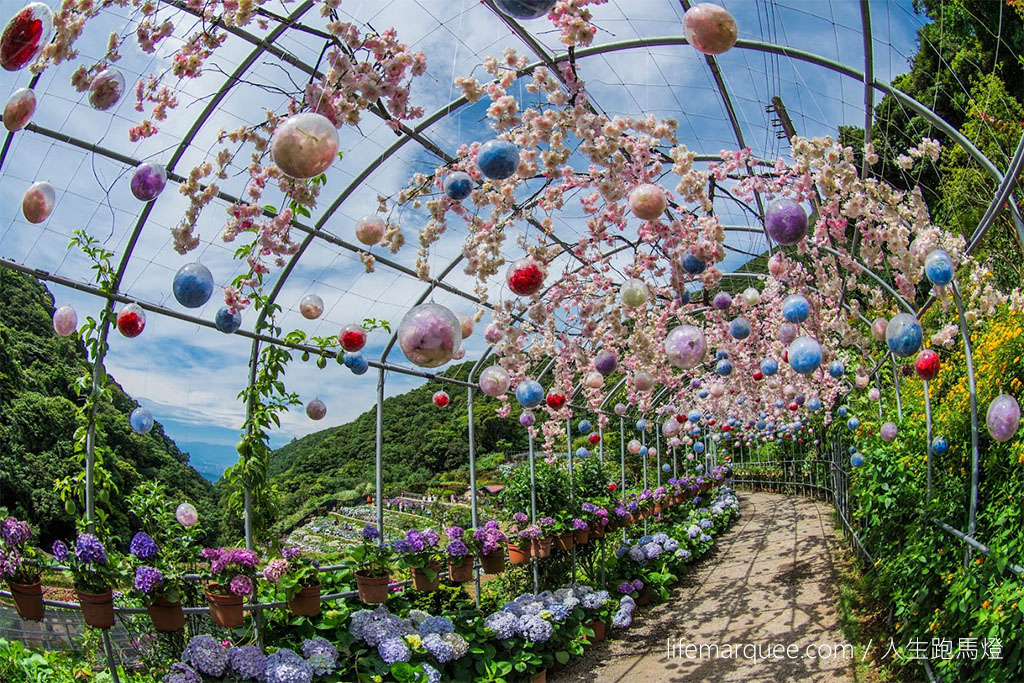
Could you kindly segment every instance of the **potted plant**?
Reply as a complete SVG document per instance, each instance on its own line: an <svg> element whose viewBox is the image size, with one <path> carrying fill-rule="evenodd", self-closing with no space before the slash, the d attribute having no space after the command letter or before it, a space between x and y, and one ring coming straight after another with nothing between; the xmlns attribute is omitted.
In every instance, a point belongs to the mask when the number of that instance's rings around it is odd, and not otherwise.
<svg viewBox="0 0 1024 683"><path fill-rule="evenodd" d="M590 532L588 523L581 518L573 518L571 522L571 527L574 533L573 541L577 545L584 545L588 544Z"/></svg>
<svg viewBox="0 0 1024 683"><path fill-rule="evenodd" d="M508 539L496 521L488 521L484 526L474 530L473 537L484 571L489 574L499 574L505 571L505 558L503 545L508 543Z"/></svg>
<svg viewBox="0 0 1024 683"><path fill-rule="evenodd" d="M438 588L441 563L438 544L440 537L437 531L431 528L421 530L411 529L406 532L406 537L395 542L395 551L401 564L411 570L414 589L423 592L431 592Z"/></svg>
<svg viewBox="0 0 1024 683"><path fill-rule="evenodd" d="M472 535L467 535L462 527L456 526L450 526L445 531L448 541L445 551L448 559L448 570L451 581L455 583L465 583L473 579L473 549L469 546L476 545Z"/></svg>
<svg viewBox="0 0 1024 683"><path fill-rule="evenodd" d="M558 518L554 526L555 535L555 546L560 550L564 552L570 552L574 546L574 541L575 529L573 528L571 519L563 512Z"/></svg>
<svg viewBox="0 0 1024 683"><path fill-rule="evenodd" d="M321 611L320 603L321 587L319 575L319 562L307 554L303 554L299 546L284 546L281 550L281 557L271 560L264 569L263 575L264 579L284 590L290 611L295 615L311 617L317 616Z"/></svg>
<svg viewBox="0 0 1024 683"><path fill-rule="evenodd" d="M521 565L529 562L532 552L532 541L540 536L540 529L532 525L527 525L528 517L523 512L518 512L513 515L513 523L508 530L509 537L517 539L515 543L508 541L509 563L516 565Z"/></svg>
<svg viewBox="0 0 1024 683"><path fill-rule="evenodd" d="M550 556L554 538L550 535L555 524L555 520L551 517L547 516L537 519L537 526L540 531L540 537L535 539L532 544L531 548L533 556L540 558L545 558Z"/></svg>
<svg viewBox="0 0 1024 683"><path fill-rule="evenodd" d="M393 557L391 547L380 542L380 533L376 527L368 523L361 532L362 541L350 551L350 557L356 566L355 574L360 600L365 604L377 604L386 602L390 577L390 565Z"/></svg>
<svg viewBox="0 0 1024 683"><path fill-rule="evenodd" d="M181 606L180 587L181 575L177 565L164 561L155 540L146 533L139 531L133 538L129 546L129 553L134 559L134 576L132 584L134 592L147 609L156 630L166 632L172 632L184 627L184 614Z"/></svg>
<svg viewBox="0 0 1024 683"><path fill-rule="evenodd" d="M2 543L0 550L0 578L5 578L14 600L18 614L23 620L42 621L45 609L40 578L44 563L43 555L27 544L33 533L28 524L10 516L0 522L0 536Z"/></svg>
<svg viewBox="0 0 1024 683"><path fill-rule="evenodd" d="M580 605L584 611L583 626L592 631L594 635L586 634L586 639L589 644L595 644L601 642L605 637L612 603L608 591L591 591L583 595L580 599Z"/></svg>
<svg viewBox="0 0 1024 683"><path fill-rule="evenodd" d="M64 551L64 557L55 555L58 562L67 561L73 580L83 617L87 624L96 628L107 629L114 625L114 617L112 587L119 584L123 578L118 559L112 552L109 557L103 544L96 535L88 533L78 534L73 552Z"/></svg>
<svg viewBox="0 0 1024 683"><path fill-rule="evenodd" d="M256 567L259 560L258 555L253 551L241 548L223 548L207 548L202 551L202 557L210 562L209 570L205 577L207 581L206 594L212 620L216 625L228 628L237 628L243 624L243 599L253 593Z"/></svg>

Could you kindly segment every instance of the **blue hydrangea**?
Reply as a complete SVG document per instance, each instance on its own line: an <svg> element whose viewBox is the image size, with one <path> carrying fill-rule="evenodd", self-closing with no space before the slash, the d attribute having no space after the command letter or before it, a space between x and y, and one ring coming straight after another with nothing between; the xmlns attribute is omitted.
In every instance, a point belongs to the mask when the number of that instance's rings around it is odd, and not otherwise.
<svg viewBox="0 0 1024 683"><path fill-rule="evenodd" d="M711 527L713 523L710 519L705 518L700 520L699 525L702 529L707 529Z"/></svg>
<svg viewBox="0 0 1024 683"><path fill-rule="evenodd" d="M286 648L282 648L266 657L266 683L311 683L313 676L313 671L311 665L295 652Z"/></svg>
<svg viewBox="0 0 1024 683"><path fill-rule="evenodd" d="M690 551L684 548L680 548L675 551L675 556L679 558L685 560L690 558Z"/></svg>
<svg viewBox="0 0 1024 683"><path fill-rule="evenodd" d="M315 637L302 643L301 652L311 666L315 675L325 675L334 670L337 664L338 652L334 645L322 637Z"/></svg>
<svg viewBox="0 0 1024 683"><path fill-rule="evenodd" d="M706 534L701 534L700 539L699 537L700 542L704 543L712 541L712 537Z"/></svg>
<svg viewBox="0 0 1024 683"><path fill-rule="evenodd" d="M629 549L629 555L630 559L636 562L641 563L645 562L647 558L644 548L639 545L635 545Z"/></svg>
<svg viewBox="0 0 1024 683"><path fill-rule="evenodd" d="M427 612L417 609L411 609L408 614L408 618L412 625L418 629L419 625L431 617Z"/></svg>
<svg viewBox="0 0 1024 683"><path fill-rule="evenodd" d="M441 616L433 616L427 618L420 624L418 629L419 635L424 636L431 633L445 634L454 632L454 626L449 618Z"/></svg>
<svg viewBox="0 0 1024 683"><path fill-rule="evenodd" d="M655 559L661 555L663 551L662 547L657 543L653 541L643 546L643 552L648 560Z"/></svg>
<svg viewBox="0 0 1024 683"><path fill-rule="evenodd" d="M130 543L129 548L129 552L137 558L143 560L149 560L156 557L158 550L157 546L153 538L144 532L140 531L135 534Z"/></svg>
<svg viewBox="0 0 1024 683"><path fill-rule="evenodd" d="M635 610L636 606L635 600L630 596L627 595L622 597L620 601L620 610L627 610L630 614Z"/></svg>
<svg viewBox="0 0 1024 683"><path fill-rule="evenodd" d="M172 665L168 673L162 679L162 683L203 683L201 676L195 670L183 663L178 662Z"/></svg>
<svg viewBox="0 0 1024 683"><path fill-rule="evenodd" d="M424 647L433 658L442 665L454 659L454 650L452 646L444 640L440 634L433 633L424 637L422 643Z"/></svg>
<svg viewBox="0 0 1024 683"><path fill-rule="evenodd" d="M624 544L620 544L615 550L615 554L617 558L621 559L628 553L630 549L628 545Z"/></svg>
<svg viewBox="0 0 1024 683"><path fill-rule="evenodd" d="M688 528L687 533L690 538L695 538L700 535L700 528L696 525L692 525Z"/></svg>
<svg viewBox="0 0 1024 683"><path fill-rule="evenodd" d="M227 668L229 662L227 650L210 635L203 634L194 637L185 647L181 656L181 661L187 664L201 674L213 677L222 676Z"/></svg>
<svg viewBox="0 0 1024 683"><path fill-rule="evenodd" d="M428 683L441 683L442 677L440 672L429 664L425 662L421 664L424 673L427 677Z"/></svg>
<svg viewBox="0 0 1024 683"><path fill-rule="evenodd" d="M596 591L584 595L581 602L585 610L595 610L599 609L604 605L608 598L608 594L607 591Z"/></svg>
<svg viewBox="0 0 1024 683"><path fill-rule="evenodd" d="M243 681L265 681L266 658L258 647L250 644L230 648L228 652L230 674L233 678Z"/></svg>
<svg viewBox="0 0 1024 683"><path fill-rule="evenodd" d="M362 609L351 614L348 629L350 635L357 641L363 640L363 628L372 613L370 610Z"/></svg>
<svg viewBox="0 0 1024 683"><path fill-rule="evenodd" d="M663 545L668 541L672 539L664 532L658 532L651 537L653 541Z"/></svg>
<svg viewBox="0 0 1024 683"><path fill-rule="evenodd" d="M502 610L489 615L484 622L485 627L495 632L496 637L503 640L514 637L517 633L518 621L518 617L511 612Z"/></svg>
<svg viewBox="0 0 1024 683"><path fill-rule="evenodd" d="M572 610L575 606L579 604L580 600L574 596L568 596L562 600L561 604L565 606L567 610Z"/></svg>
<svg viewBox="0 0 1024 683"><path fill-rule="evenodd" d="M551 613L551 617L555 622L560 623L564 621L568 616L569 608L563 603L552 602L547 609Z"/></svg>
<svg viewBox="0 0 1024 683"><path fill-rule="evenodd" d="M676 551L679 547L679 543L676 539L668 538L663 544L664 551L672 553Z"/></svg>
<svg viewBox="0 0 1024 683"><path fill-rule="evenodd" d="M645 545L649 543L654 540L653 536L649 535L644 535L638 539L637 543L640 545Z"/></svg>
<svg viewBox="0 0 1024 683"><path fill-rule="evenodd" d="M534 600L534 601L519 605L521 615L536 615L545 609L545 605L543 602Z"/></svg>
<svg viewBox="0 0 1024 683"><path fill-rule="evenodd" d="M520 617L518 628L519 634L526 640L530 642L547 642L551 637L553 633L553 627L549 622L537 616L528 614Z"/></svg>
<svg viewBox="0 0 1024 683"><path fill-rule="evenodd" d="M632 623L632 615L628 612L620 610L613 616L612 623L613 628L628 628Z"/></svg>
<svg viewBox="0 0 1024 683"><path fill-rule="evenodd" d="M408 662L411 658L411 652L403 638L388 638L380 643L377 648L378 653L386 665L392 665L398 662Z"/></svg>
<svg viewBox="0 0 1024 683"><path fill-rule="evenodd" d="M457 660L463 657L468 651L468 643L463 636L455 633L451 633L447 634L443 634L441 637L452 649L453 654L451 659Z"/></svg>

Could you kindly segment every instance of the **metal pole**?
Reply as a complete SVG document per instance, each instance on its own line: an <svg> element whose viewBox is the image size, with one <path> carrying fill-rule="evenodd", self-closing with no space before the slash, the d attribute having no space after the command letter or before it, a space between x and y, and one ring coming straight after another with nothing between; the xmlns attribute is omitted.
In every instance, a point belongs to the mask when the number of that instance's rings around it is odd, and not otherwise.
<svg viewBox="0 0 1024 683"><path fill-rule="evenodd" d="M961 334L963 339L971 412L972 440L972 464L969 521L967 535L973 537L976 530L976 521L978 497L978 486L980 473L979 464L979 438L977 396L971 344L969 331L964 315L961 297L956 282L951 282L950 286L957 309ZM965 551L965 566L970 558L970 546Z"/></svg>
<svg viewBox="0 0 1024 683"><path fill-rule="evenodd" d="M620 475L621 485L620 494L625 504L626 489L625 470L625 457L624 418L620 416L620 456L621 460L620 467ZM627 537L626 527L623 527L622 534L623 542L625 542Z"/></svg>
<svg viewBox="0 0 1024 683"><path fill-rule="evenodd" d="M376 411L375 476L376 511L377 525L382 544L384 541L383 506L383 457L382 453L383 443L383 412L385 377L383 367L378 372L377 400Z"/></svg>
<svg viewBox="0 0 1024 683"><path fill-rule="evenodd" d="M879 416L880 423L883 417L882 398L882 387L880 379L880 375L876 373L875 375L876 385L878 389L879 393L878 410Z"/></svg>
<svg viewBox="0 0 1024 683"><path fill-rule="evenodd" d="M656 445L657 453L656 457L657 473L657 486L660 488L662 484L661 467L661 457L660 434L660 429L656 428Z"/></svg>
<svg viewBox="0 0 1024 683"><path fill-rule="evenodd" d="M900 382L898 368L894 356L890 356L894 380L895 392L897 407L898 418L901 424L903 420L902 402L901 397Z"/></svg>
<svg viewBox="0 0 1024 683"><path fill-rule="evenodd" d="M926 422L927 474L927 500L930 502L932 498L933 478L932 423L930 403L929 381L923 381L923 392Z"/></svg>
<svg viewBox="0 0 1024 683"><path fill-rule="evenodd" d="M600 424L600 418L602 417L598 416L599 422L598 426L599 430L599 438L598 449L599 459L602 464L604 463L604 452L603 429L603 425Z"/></svg>
<svg viewBox="0 0 1024 683"><path fill-rule="evenodd" d="M529 462L530 478L531 500L531 524L536 524L536 490L535 467L534 442L534 437L532 431L529 432ZM539 581L538 564L535 559L532 563L533 567L533 575L534 593L539 592Z"/></svg>
<svg viewBox="0 0 1024 683"><path fill-rule="evenodd" d="M572 443L572 431L571 418L567 418L566 423L567 447L568 466L569 488L570 514L575 514L573 510L574 490L573 456ZM571 563L571 582L575 583L577 559L575 541L572 546ZM573 530L574 535L575 537L575 530Z"/></svg>
<svg viewBox="0 0 1024 683"><path fill-rule="evenodd" d="M646 451L646 429L641 432L641 443L644 448L642 459L643 483L643 491L648 491L648 474L647 470L648 460L648 455ZM646 517L644 519L644 533L646 536L648 529L648 521Z"/></svg>
<svg viewBox="0 0 1024 683"><path fill-rule="evenodd" d="M475 467L475 443L474 420L474 392L472 387L467 387L468 440L469 454L469 477L471 512L471 525L475 530L478 526L478 517L477 494ZM476 609L480 609L480 566L474 566L474 601Z"/></svg>

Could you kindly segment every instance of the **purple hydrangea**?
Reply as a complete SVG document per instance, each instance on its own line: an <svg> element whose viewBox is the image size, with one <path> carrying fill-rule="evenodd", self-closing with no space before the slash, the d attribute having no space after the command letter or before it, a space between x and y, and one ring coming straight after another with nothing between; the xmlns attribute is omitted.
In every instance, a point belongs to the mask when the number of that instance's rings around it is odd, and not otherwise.
<svg viewBox="0 0 1024 683"><path fill-rule="evenodd" d="M617 587L617 591L621 594L625 595L631 593L633 590L632 582L627 581L620 583Z"/></svg>
<svg viewBox="0 0 1024 683"><path fill-rule="evenodd" d="M513 521L519 524L523 524L527 523L529 518L526 514L521 512L518 512L513 515Z"/></svg>
<svg viewBox="0 0 1024 683"><path fill-rule="evenodd" d="M501 610L490 615L485 619L484 626L489 629L495 632L497 638L502 640L514 637L518 630L518 617L507 611Z"/></svg>
<svg viewBox="0 0 1024 683"><path fill-rule="evenodd" d="M286 560L292 560L298 558L301 554L301 547L292 545L294 546L285 546L281 549L281 553L282 557Z"/></svg>
<svg viewBox="0 0 1024 683"><path fill-rule="evenodd" d="M553 633L553 627L549 622L539 616L527 614L520 617L518 627L519 634L527 641L543 643L548 641L551 637Z"/></svg>
<svg viewBox="0 0 1024 683"><path fill-rule="evenodd" d="M238 574L232 578L229 584L229 589L234 595L243 596L249 596L253 591L254 586L252 579L248 576L242 574Z"/></svg>
<svg viewBox="0 0 1024 683"><path fill-rule="evenodd" d="M592 514L596 514L599 508L595 504L588 501L584 501L581 506L581 510L585 513Z"/></svg>
<svg viewBox="0 0 1024 683"><path fill-rule="evenodd" d="M440 672L429 664L425 662L421 664L424 673L427 677L427 683L441 683L442 677Z"/></svg>
<svg viewBox="0 0 1024 683"><path fill-rule="evenodd" d="M277 583L289 569L289 563L286 559L277 558L268 563L263 572L263 576L268 582Z"/></svg>
<svg viewBox="0 0 1024 683"><path fill-rule="evenodd" d="M338 652L335 646L322 637L314 637L303 642L301 649L302 654L311 666L314 674L318 676L327 674L334 670L337 664Z"/></svg>
<svg viewBox="0 0 1024 683"><path fill-rule="evenodd" d="M227 668L229 661L227 650L215 639L211 635L202 634L194 637L185 647L181 656L181 661L190 666L204 676L219 677L223 675Z"/></svg>
<svg viewBox="0 0 1024 683"><path fill-rule="evenodd" d="M78 536L75 546L75 554L76 558L80 563L87 564L94 564L107 565L107 558L104 547L101 541L93 534L83 533Z"/></svg>
<svg viewBox="0 0 1024 683"><path fill-rule="evenodd" d="M613 616L612 623L613 628L628 628L632 623L632 615L628 611L620 610Z"/></svg>
<svg viewBox="0 0 1024 683"><path fill-rule="evenodd" d="M408 662L411 658L411 651L403 638L394 637L384 640L378 645L377 650L379 655L386 665L390 666L399 662Z"/></svg>
<svg viewBox="0 0 1024 683"><path fill-rule="evenodd" d="M644 588L644 582L638 578L632 581L633 590L640 591Z"/></svg>
<svg viewBox="0 0 1024 683"><path fill-rule="evenodd" d="M181 662L172 664L168 673L162 679L162 683L203 683L201 676L193 669L187 665Z"/></svg>
<svg viewBox="0 0 1024 683"><path fill-rule="evenodd" d="M601 608L608 601L609 597L608 591L595 591L588 593L582 597L581 602L584 609L589 610L596 610Z"/></svg>
<svg viewBox="0 0 1024 683"><path fill-rule="evenodd" d="M377 528L373 525L368 523L364 528L362 532L363 539L367 541L371 541L376 540L380 538L380 534Z"/></svg>
<svg viewBox="0 0 1024 683"><path fill-rule="evenodd" d="M535 540L541 536L541 531L539 527L535 525L530 525L525 528L519 532L520 538L524 539Z"/></svg>
<svg viewBox="0 0 1024 683"><path fill-rule="evenodd" d="M547 609L551 614L551 619L557 623L563 622L568 616L569 607L566 603L553 602L548 605Z"/></svg>
<svg viewBox="0 0 1024 683"><path fill-rule="evenodd" d="M227 562L231 564L236 564L243 567L252 568L258 564L259 558L256 552L242 548L237 548L230 551L227 555Z"/></svg>
<svg viewBox="0 0 1024 683"><path fill-rule="evenodd" d="M61 563L66 561L69 553L66 544L59 540L57 540L53 543L51 552L56 560Z"/></svg>
<svg viewBox="0 0 1024 683"><path fill-rule="evenodd" d="M451 526L445 529L445 533L448 539L450 540L463 539L465 532L463 528L456 526Z"/></svg>
<svg viewBox="0 0 1024 683"><path fill-rule="evenodd" d="M397 539L394 544L394 549L396 553L401 554L405 554L413 551L413 547L411 543L405 539Z"/></svg>
<svg viewBox="0 0 1024 683"><path fill-rule="evenodd" d="M0 536L5 544L10 548L22 545L28 541L32 535L31 529L27 523L16 519L12 516L7 516L0 524Z"/></svg>
<svg viewBox="0 0 1024 683"><path fill-rule="evenodd" d="M229 670L233 678L243 681L265 681L266 658L258 647L249 644L230 648L228 652L229 664Z"/></svg>
<svg viewBox="0 0 1024 683"><path fill-rule="evenodd" d="M440 535L436 529L428 528L422 531L421 535L423 539L429 547L435 547L440 540Z"/></svg>
<svg viewBox="0 0 1024 683"><path fill-rule="evenodd" d="M455 539L450 541L447 547L447 551L450 557L457 558L466 556L469 552L468 548L464 542L460 539Z"/></svg>
<svg viewBox="0 0 1024 683"><path fill-rule="evenodd" d="M442 616L431 616L421 622L418 629L419 636L425 636L432 633L445 634L454 632L454 625L449 618Z"/></svg>
<svg viewBox="0 0 1024 683"><path fill-rule="evenodd" d="M311 665L291 649L282 648L266 657L266 683L311 683L314 674Z"/></svg>
<svg viewBox="0 0 1024 683"><path fill-rule="evenodd" d="M663 551L662 547L656 542L652 541L643 547L643 552L648 560L655 559L661 555Z"/></svg>
<svg viewBox="0 0 1024 683"><path fill-rule="evenodd" d="M133 585L136 590L146 594L151 594L159 585L163 583L163 574L156 568L145 566L141 566L136 569Z"/></svg>
<svg viewBox="0 0 1024 683"><path fill-rule="evenodd" d="M433 658L441 664L445 664L455 658L455 651L451 644L445 641L440 634L434 633L430 633L421 640L424 647Z"/></svg>
<svg viewBox="0 0 1024 683"><path fill-rule="evenodd" d="M636 562L640 563L644 563L646 560L646 556L643 548L638 544L630 547L628 552L630 559Z"/></svg>
<svg viewBox="0 0 1024 683"><path fill-rule="evenodd" d="M143 560L150 560L156 557L158 550L157 545L153 538L144 532L140 531L135 534L130 543L129 548L129 552L137 558Z"/></svg>
<svg viewBox="0 0 1024 683"><path fill-rule="evenodd" d="M585 530L588 526L586 522L582 519L578 518L574 518L572 521L572 526L574 530L579 531Z"/></svg>

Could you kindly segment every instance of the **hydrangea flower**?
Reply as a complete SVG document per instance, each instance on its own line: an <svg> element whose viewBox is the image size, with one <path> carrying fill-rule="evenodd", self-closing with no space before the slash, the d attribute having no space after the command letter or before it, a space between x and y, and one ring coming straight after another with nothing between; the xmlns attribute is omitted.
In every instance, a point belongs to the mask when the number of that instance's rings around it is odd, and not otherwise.
<svg viewBox="0 0 1024 683"><path fill-rule="evenodd" d="M227 650L216 640L210 635L203 634L194 637L185 647L181 656L181 661L205 676L217 677L222 676L227 668L229 661Z"/></svg>
<svg viewBox="0 0 1024 683"><path fill-rule="evenodd" d="M633 591L633 587L631 582L627 581L620 583L617 587L617 591L622 594L627 595Z"/></svg>
<svg viewBox="0 0 1024 683"><path fill-rule="evenodd" d="M314 674L311 665L295 652L283 647L266 657L266 683L311 683Z"/></svg>
<svg viewBox="0 0 1024 683"><path fill-rule="evenodd" d="M615 554L617 558L621 559L627 555L630 549L630 546L625 544L621 544L615 549Z"/></svg>
<svg viewBox="0 0 1024 683"><path fill-rule="evenodd" d="M450 541L447 547L447 553L454 558L463 557L469 554L469 550L465 543L460 539L457 538Z"/></svg>
<svg viewBox="0 0 1024 683"><path fill-rule="evenodd" d="M513 521L519 524L523 524L527 523L528 519L529 519L526 514L521 512L518 512L513 515Z"/></svg>
<svg viewBox="0 0 1024 683"><path fill-rule="evenodd" d="M247 596L251 594L254 588L252 579L248 576L240 574L233 577L229 584L229 588L232 594L240 596Z"/></svg>
<svg viewBox="0 0 1024 683"><path fill-rule="evenodd" d="M501 610L490 615L485 619L484 626L489 629L495 632L497 638L502 640L514 637L516 635L518 627L518 618L509 611Z"/></svg>
<svg viewBox="0 0 1024 683"><path fill-rule="evenodd" d="M337 663L338 653L337 649L332 643L321 637L314 637L303 642L301 649L302 655L312 667L314 675L326 675L335 669Z"/></svg>
<svg viewBox="0 0 1024 683"><path fill-rule="evenodd" d="M711 527L713 523L710 519L705 518L700 520L699 525L702 529L707 529Z"/></svg>
<svg viewBox="0 0 1024 683"><path fill-rule="evenodd" d="M551 619L558 623L562 622L568 617L569 607L563 603L553 602L548 605L547 610L551 615Z"/></svg>
<svg viewBox="0 0 1024 683"><path fill-rule="evenodd" d="M690 538L697 538L700 534L700 528L696 525L692 525L687 529L687 533Z"/></svg>
<svg viewBox="0 0 1024 683"><path fill-rule="evenodd" d="M107 565L107 558L103 544L94 534L84 533L78 536L75 546L75 554L76 558L80 563L87 564L96 564Z"/></svg>
<svg viewBox="0 0 1024 683"><path fill-rule="evenodd" d="M460 527L456 526L451 526L446 528L445 532L448 539L451 540L462 539L464 535L464 529Z"/></svg>
<svg viewBox="0 0 1024 683"><path fill-rule="evenodd" d="M646 556L643 546L642 548L639 544L631 547L628 552L630 559L636 562L641 563L645 562Z"/></svg>
<svg viewBox="0 0 1024 683"><path fill-rule="evenodd" d="M675 555L681 559L685 560L689 558L691 554L688 549L683 548L679 548L679 549L675 551Z"/></svg>
<svg viewBox="0 0 1024 683"><path fill-rule="evenodd" d="M276 584L289 569L289 564L287 560L281 558L277 558L268 563L263 572L263 576L268 582Z"/></svg>
<svg viewBox="0 0 1024 683"><path fill-rule="evenodd" d="M184 663L179 662L171 665L169 672L162 678L162 683L203 683L202 677L193 669Z"/></svg>
<svg viewBox="0 0 1024 683"><path fill-rule="evenodd" d="M581 603L584 609L589 610L596 610L601 608L609 600L609 595L607 591L594 591L583 596Z"/></svg>
<svg viewBox="0 0 1024 683"><path fill-rule="evenodd" d="M632 623L632 615L628 612L620 610L613 616L612 623L613 628L628 628Z"/></svg>
<svg viewBox="0 0 1024 683"><path fill-rule="evenodd" d="M649 560L658 558L663 553L663 548L657 543L652 541L643 547L643 552L647 559Z"/></svg>
<svg viewBox="0 0 1024 683"><path fill-rule="evenodd" d="M453 623L449 618L442 616L431 616L423 621L418 628L418 632L420 636L425 636L431 633L444 634L449 633L453 633L455 629Z"/></svg>
<svg viewBox="0 0 1024 683"><path fill-rule="evenodd" d="M394 637L386 639L380 642L377 648L378 653L382 660L389 666L399 662L408 662L411 658L411 651L403 638Z"/></svg>
<svg viewBox="0 0 1024 683"><path fill-rule="evenodd" d="M441 673L429 664L425 662L421 664L424 673L427 677L429 683L440 683L442 679Z"/></svg>
<svg viewBox="0 0 1024 683"><path fill-rule="evenodd" d="M543 643L548 641L553 633L553 626L547 621L538 616L528 614L520 617L518 628L518 632L526 641Z"/></svg>
<svg viewBox="0 0 1024 683"><path fill-rule="evenodd" d="M376 540L380 538L380 534L377 528L372 524L367 523L362 531L362 535L365 541L371 541Z"/></svg>
<svg viewBox="0 0 1024 683"><path fill-rule="evenodd" d="M572 526L574 530L578 531L582 531L588 527L587 523L581 518L574 518L572 521Z"/></svg>
<svg viewBox="0 0 1024 683"><path fill-rule="evenodd" d="M441 664L445 664L454 658L454 650L451 645L446 642L440 634L432 633L423 638L423 646L433 658Z"/></svg>
<svg viewBox="0 0 1024 683"><path fill-rule="evenodd" d="M12 516L7 516L0 525L0 536L8 547L20 546L27 542L32 536L32 532L30 526L26 522L18 520Z"/></svg>
<svg viewBox="0 0 1024 683"><path fill-rule="evenodd" d="M56 560L61 563L66 561L69 553L66 544L59 540L57 540L53 543L51 552Z"/></svg>
<svg viewBox="0 0 1024 683"><path fill-rule="evenodd" d="M259 648L253 645L243 645L228 649L229 670L233 678L244 681L265 681L266 658Z"/></svg>
<svg viewBox="0 0 1024 683"><path fill-rule="evenodd" d="M158 550L157 545L153 538L144 532L140 531L135 534L130 543L129 548L129 552L138 559L145 560L150 560L156 557Z"/></svg>
<svg viewBox="0 0 1024 683"><path fill-rule="evenodd" d="M675 539L669 538L663 543L663 547L666 552L672 552L676 551L679 547L679 542Z"/></svg>
<svg viewBox="0 0 1024 683"><path fill-rule="evenodd" d="M639 591L643 589L645 585L643 581L638 578L632 581L632 585L634 590Z"/></svg>
<svg viewBox="0 0 1024 683"><path fill-rule="evenodd" d="M301 554L301 547L294 545L286 546L281 549L281 553L282 557L286 560L292 560L298 558Z"/></svg>
<svg viewBox="0 0 1024 683"><path fill-rule="evenodd" d="M156 587L163 583L163 574L156 568L145 566L141 566L136 569L133 584L135 589L143 593L148 594L152 593Z"/></svg>

